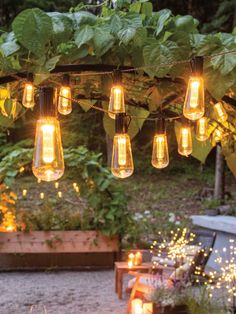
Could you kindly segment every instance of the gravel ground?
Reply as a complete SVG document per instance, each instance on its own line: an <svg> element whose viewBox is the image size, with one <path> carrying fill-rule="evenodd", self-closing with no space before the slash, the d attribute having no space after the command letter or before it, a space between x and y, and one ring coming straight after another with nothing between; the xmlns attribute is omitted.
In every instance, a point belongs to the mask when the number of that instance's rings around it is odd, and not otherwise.
<svg viewBox="0 0 236 314"><path fill-rule="evenodd" d="M31 304L42 304L46 306L48 314L71 314L84 313L97 314L124 314L127 302L127 295L125 300L119 301L114 291L114 271L95 271L93 272L61 272L51 273L41 272L31 273L27 272L21 273L0 273L0 314L28 314ZM33 314L41 314L41 312L36 312Z"/></svg>

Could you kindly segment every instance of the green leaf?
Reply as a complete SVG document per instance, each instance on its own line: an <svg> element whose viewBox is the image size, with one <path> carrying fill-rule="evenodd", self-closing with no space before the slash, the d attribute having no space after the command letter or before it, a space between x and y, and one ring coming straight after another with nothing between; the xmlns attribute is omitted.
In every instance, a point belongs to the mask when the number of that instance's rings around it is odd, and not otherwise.
<svg viewBox="0 0 236 314"><path fill-rule="evenodd" d="M125 45L129 45L127 44L132 40L135 35L136 31L136 29L132 28L125 28L127 29L120 30L118 33L118 37Z"/></svg>
<svg viewBox="0 0 236 314"><path fill-rule="evenodd" d="M66 16L67 16L73 20L74 24L74 28L78 28L80 26L84 24L91 25L91 26L95 25L97 18L95 15L89 12L85 11L81 11L79 12L66 14Z"/></svg>
<svg viewBox="0 0 236 314"><path fill-rule="evenodd" d="M65 14L57 12L51 12L46 14L51 17L52 21L53 35L53 40L55 40L57 42L68 42L72 34L73 26L73 24L70 18L65 15Z"/></svg>
<svg viewBox="0 0 236 314"><path fill-rule="evenodd" d="M13 106L13 101L9 98L7 98L4 103L4 110L8 117L10 117L12 112Z"/></svg>
<svg viewBox="0 0 236 314"><path fill-rule="evenodd" d="M114 42L114 38L105 28L101 27L97 27L94 32L94 34L93 41L96 55L99 57L103 55L113 46Z"/></svg>
<svg viewBox="0 0 236 314"><path fill-rule="evenodd" d="M147 37L147 29L142 27L138 28L137 28L134 36L133 39L134 46L135 46L141 47L143 46ZM136 51L136 47L135 48Z"/></svg>
<svg viewBox="0 0 236 314"><path fill-rule="evenodd" d="M93 38L94 32L91 26L89 25L83 25L78 29L77 29L74 35L75 41L76 44L79 49L83 44L84 44L88 42Z"/></svg>
<svg viewBox="0 0 236 314"><path fill-rule="evenodd" d="M186 31L187 30L190 34L190 32L192 33L197 32L197 25L199 24L197 20L195 19L190 15L187 15L183 16L177 16L175 19L175 25L178 30Z"/></svg>
<svg viewBox="0 0 236 314"><path fill-rule="evenodd" d="M61 56L59 55L57 56L55 56L50 59L46 61L45 66L46 70L50 71L54 69L56 65L59 61Z"/></svg>
<svg viewBox="0 0 236 314"><path fill-rule="evenodd" d="M149 110L152 111L156 111L160 106L162 102L162 97L157 87L155 86L153 86L149 88L147 92L147 99L149 106Z"/></svg>
<svg viewBox="0 0 236 314"><path fill-rule="evenodd" d="M28 9L21 12L14 20L12 26L13 30L18 41L26 48L30 51L34 53L35 55L40 56L45 53L45 47L47 43L51 37L52 33L52 22L50 17L45 13L41 10L37 8L33 9Z"/></svg>
<svg viewBox="0 0 236 314"><path fill-rule="evenodd" d="M116 14L112 16L111 21L110 28L111 26L111 33L114 34L118 33L122 27L123 24L121 18L120 19L119 15Z"/></svg>
<svg viewBox="0 0 236 314"><path fill-rule="evenodd" d="M220 71L222 75L226 75L230 73L234 68L236 65L236 60L235 55L232 53L228 54L216 56L213 58L211 58L211 63L213 67L214 70L218 70ZM229 50L228 48L223 48L215 52L217 53L221 53L228 52ZM232 47L230 50L232 49L236 47Z"/></svg>
<svg viewBox="0 0 236 314"><path fill-rule="evenodd" d="M236 176L236 154L234 153L226 157L226 161L227 165L233 174L235 178Z"/></svg>
<svg viewBox="0 0 236 314"><path fill-rule="evenodd" d="M208 140L207 140L203 142L198 141L195 137L194 133L192 133L192 140L193 150L191 155L195 158L199 160L200 162L204 164L206 160L207 157L211 151L213 147L210 141Z"/></svg>
<svg viewBox="0 0 236 314"><path fill-rule="evenodd" d="M218 100L219 100L223 97L230 87L234 85L235 81L235 75L231 74L231 73L226 76L222 76L219 71L215 70L211 68L207 68L204 72L205 84L206 87L212 96Z"/></svg>
<svg viewBox="0 0 236 314"><path fill-rule="evenodd" d="M169 18L170 18L171 14L171 11L167 9L164 9L158 12L158 17L156 29L155 33L157 37L160 34Z"/></svg>
<svg viewBox="0 0 236 314"><path fill-rule="evenodd" d="M0 47L1 51L2 51L3 55L7 57L18 51L20 48L20 46L14 41L10 42L3 43Z"/></svg>
<svg viewBox="0 0 236 314"><path fill-rule="evenodd" d="M151 2L146 2L142 4L141 13L145 15L147 17L151 17L152 15L153 10L153 6Z"/></svg>
<svg viewBox="0 0 236 314"><path fill-rule="evenodd" d="M141 3L137 1L138 2L135 2L131 3L130 8L129 6L129 11L132 12L139 13L141 9L141 5L143 5Z"/></svg>
<svg viewBox="0 0 236 314"><path fill-rule="evenodd" d="M86 112L94 105L96 101L92 100L83 99L79 100L79 104L84 111Z"/></svg>

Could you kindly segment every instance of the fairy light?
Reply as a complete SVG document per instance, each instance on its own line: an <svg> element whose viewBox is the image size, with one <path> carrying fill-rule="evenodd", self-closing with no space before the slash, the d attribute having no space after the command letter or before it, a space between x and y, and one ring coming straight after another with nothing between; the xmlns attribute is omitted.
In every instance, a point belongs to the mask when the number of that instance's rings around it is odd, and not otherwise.
<svg viewBox="0 0 236 314"><path fill-rule="evenodd" d="M60 191L58 191L58 197L61 198L62 198L62 192Z"/></svg>
<svg viewBox="0 0 236 314"><path fill-rule="evenodd" d="M40 194L40 199L44 199L45 197L45 195L42 191Z"/></svg>
<svg viewBox="0 0 236 314"><path fill-rule="evenodd" d="M56 189L58 189L59 185L59 182L55 182L55 184L54 184Z"/></svg>
<svg viewBox="0 0 236 314"><path fill-rule="evenodd" d="M23 189L22 194L23 197L26 197L27 195L27 190L25 189Z"/></svg>

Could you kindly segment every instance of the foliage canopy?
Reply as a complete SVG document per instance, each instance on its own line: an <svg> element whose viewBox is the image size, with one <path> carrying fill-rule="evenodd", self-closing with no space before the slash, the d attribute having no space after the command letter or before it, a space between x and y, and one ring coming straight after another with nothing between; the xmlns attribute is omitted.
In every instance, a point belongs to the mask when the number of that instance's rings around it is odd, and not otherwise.
<svg viewBox="0 0 236 314"><path fill-rule="evenodd" d="M61 13L55 12L47 13L37 8L24 10L15 18L12 24L12 31L1 34L0 42L0 67L2 76L21 71L34 72L36 84L51 84L60 81L60 77L49 73L59 64L106 64L125 65L144 68L133 74L124 74L124 85L126 89L126 102L130 114L145 118L156 113L161 106L181 115L186 82L190 73L189 64L181 61L186 60L195 55L205 56L204 69L204 78L207 91L206 104L206 111L211 120L211 134L219 125L215 122L210 101L213 99L220 100L225 94L234 99L236 90L236 59L233 53L211 57L208 56L236 49L236 33L231 33L200 34L198 30L198 21L191 16L174 16L168 8L154 13L151 2L140 0L130 4L126 1L117 1L117 7L112 9L104 5L99 17L85 10L80 6L68 13ZM112 81L110 76L105 75L87 76L74 75L73 81L75 94L81 98L81 106L86 110L90 109L89 104L102 99L102 107L107 108L107 99ZM18 98L21 91L21 82L12 83L12 93L4 87L0 89L0 105L2 112L0 119L0 126L11 127L15 119L24 116L24 111L19 102L10 99ZM228 121L220 126L226 131L222 143L224 153L230 169L236 174L236 167L233 161L236 157L234 144L235 130L235 109L230 105L225 105L229 115ZM214 143L212 139L203 149L199 144L194 145L193 156L203 161ZM130 134L133 138L142 127L145 120L133 119L130 128ZM111 136L114 132L114 122L104 115L104 128Z"/></svg>

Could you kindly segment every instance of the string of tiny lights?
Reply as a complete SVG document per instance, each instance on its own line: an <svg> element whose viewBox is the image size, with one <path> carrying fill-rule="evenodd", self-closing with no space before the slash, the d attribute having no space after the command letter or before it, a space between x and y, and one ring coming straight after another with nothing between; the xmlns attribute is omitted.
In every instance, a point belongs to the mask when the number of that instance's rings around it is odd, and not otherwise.
<svg viewBox="0 0 236 314"><path fill-rule="evenodd" d="M67 70L72 68L72 72L80 67L83 69L85 75L94 75L113 74L113 84L110 94L108 109L103 108L92 103L87 106L101 112L108 114L110 118L115 120L115 134L113 140L113 146L111 170L113 175L120 178L126 178L133 174L134 168L130 138L128 132L129 127L132 119L151 121L155 121L155 133L153 141L153 146L151 163L155 168L160 169L165 168L169 163L168 143L165 124L166 120L171 121L182 119L179 134L177 134L178 150L179 154L187 157L191 154L193 149L192 138L192 123L196 123L196 139L200 142L206 141L209 137L208 126L209 119L205 115L205 102L203 72L204 59L210 59L231 53L235 53L236 49L205 56L197 56L190 59L176 61L141 67L116 67L107 65L103 67L113 70L102 71L100 64L100 71L94 72L93 67L84 65L62 65L52 71L52 74L64 73L60 86L59 96L56 100L56 90L51 87L44 87L40 88L39 96L40 110L40 118L37 122L36 129L35 145L32 170L35 176L41 180L46 181L57 181L64 173L64 161L61 138L60 124L57 117L57 111L63 115L67 115L71 113L72 109L72 102L80 104L80 100L73 97L71 88L70 75L66 74ZM144 117L133 114L126 113L125 96L125 91L122 82L122 73L133 72L150 68L170 66L190 62L191 71L184 102L182 115L167 116L161 105L159 112L151 113L151 117ZM27 108L33 108L35 104L34 96L35 90L33 73L27 73L24 88L22 102L23 106ZM228 115L224 106L223 102L216 102L213 106L215 115L214 119L220 127L227 121ZM214 142L220 142L227 127L220 128L216 127L214 131ZM17 73L16 76L22 78L22 74ZM88 73L85 69L89 69Z"/></svg>

